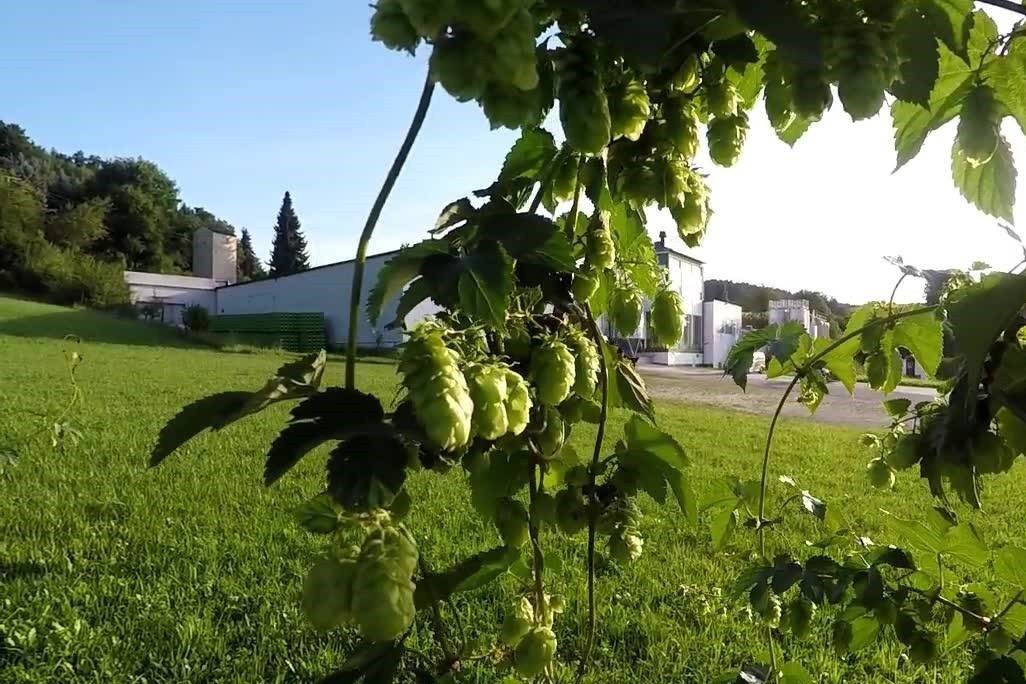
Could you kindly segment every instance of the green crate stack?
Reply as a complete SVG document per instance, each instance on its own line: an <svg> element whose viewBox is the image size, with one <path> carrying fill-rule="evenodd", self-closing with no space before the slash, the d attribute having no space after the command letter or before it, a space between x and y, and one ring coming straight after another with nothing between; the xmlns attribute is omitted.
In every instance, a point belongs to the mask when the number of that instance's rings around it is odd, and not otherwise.
<svg viewBox="0 0 1026 684"><path fill-rule="evenodd" d="M326 346L325 321L323 313L276 312L278 313L221 315L214 317L211 323L211 332L236 335L241 340L252 341L262 346L276 346L288 351L302 353L318 351Z"/></svg>

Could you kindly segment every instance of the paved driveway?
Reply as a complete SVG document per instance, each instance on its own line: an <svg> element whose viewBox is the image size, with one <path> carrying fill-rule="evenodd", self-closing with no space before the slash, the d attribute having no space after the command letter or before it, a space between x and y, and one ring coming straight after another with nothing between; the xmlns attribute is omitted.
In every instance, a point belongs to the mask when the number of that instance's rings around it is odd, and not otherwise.
<svg viewBox="0 0 1026 684"><path fill-rule="evenodd" d="M789 377L767 380L764 375L749 374L747 392L743 392L731 379L718 370L677 366L661 366L640 362L638 368L644 377L651 394L656 397L663 397L713 405L763 415L771 415L789 381ZM784 407L783 415L804 418L821 422L870 428L883 426L887 421L887 416L881 405L884 396L863 384L857 385L854 396L849 396L840 383L830 383L830 391L813 417L793 396ZM908 397L913 403L932 399L936 393L932 388L901 387L886 398Z"/></svg>

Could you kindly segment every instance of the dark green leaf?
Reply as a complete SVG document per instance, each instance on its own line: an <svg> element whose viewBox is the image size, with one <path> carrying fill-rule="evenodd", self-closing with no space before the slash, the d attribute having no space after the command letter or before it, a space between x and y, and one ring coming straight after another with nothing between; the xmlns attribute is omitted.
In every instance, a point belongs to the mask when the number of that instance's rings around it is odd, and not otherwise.
<svg viewBox="0 0 1026 684"><path fill-rule="evenodd" d="M374 396L350 389L334 387L311 396L294 408L291 421L276 438L267 455L264 476L265 484L270 485L275 482L311 450L328 441L346 439L356 434L380 429L385 414L379 400Z"/></svg>
<svg viewBox="0 0 1026 684"><path fill-rule="evenodd" d="M645 386L644 382L633 365L625 359L620 359L616 362L613 373L619 401L616 405L644 415L654 420L654 406Z"/></svg>
<svg viewBox="0 0 1026 684"><path fill-rule="evenodd" d="M800 323L791 321L781 326L773 324L765 328L744 334L731 349L724 364L724 373L732 376L736 384L744 390L747 385L747 374L751 367L755 352L764 347L776 358L788 360L797 348L799 340L804 331Z"/></svg>
<svg viewBox="0 0 1026 684"><path fill-rule="evenodd" d="M852 638L849 647L849 652L855 652L864 648L874 643L881 627L880 623L873 616L863 616L856 619L851 622L852 630Z"/></svg>
<svg viewBox="0 0 1026 684"><path fill-rule="evenodd" d="M773 592L779 595L785 592L797 583L802 576L803 572L803 567L788 556L780 556L775 559L773 571L771 578L771 585Z"/></svg>
<svg viewBox="0 0 1026 684"><path fill-rule="evenodd" d="M423 277L418 277L409 284L403 292L397 304L394 320L388 324L386 328L395 329L405 327L405 318L420 304L432 296L433 290L431 281Z"/></svg>
<svg viewBox="0 0 1026 684"><path fill-rule="evenodd" d="M503 328L514 284L512 259L500 246L492 242L485 242L479 246L475 252L464 257L461 262L463 270L459 278L458 287L461 305L465 313L477 320L499 329Z"/></svg>
<svg viewBox="0 0 1026 684"><path fill-rule="evenodd" d="M477 212L468 198L462 198L447 205L442 211L431 233L436 233L463 222L473 217Z"/></svg>
<svg viewBox="0 0 1026 684"><path fill-rule="evenodd" d="M934 375L943 355L943 334L941 322L933 312L927 312L899 320L895 325L893 341L895 345L907 349L930 376Z"/></svg>
<svg viewBox="0 0 1026 684"><path fill-rule="evenodd" d="M675 470L684 470L687 466L687 457L683 448L673 437L651 425L639 416L635 415L631 417L625 427L625 438L628 449L632 450L647 451Z"/></svg>
<svg viewBox="0 0 1026 684"><path fill-rule="evenodd" d="M890 92L899 99L925 107L929 105L930 95L938 75L939 62L936 20L945 21L945 14L939 11L931 0L905 3L895 27L895 43L900 55L900 74L895 83L891 85Z"/></svg>
<svg viewBox="0 0 1026 684"><path fill-rule="evenodd" d="M720 57L727 65L739 70L743 69L746 65L758 62L760 57L758 49L752 39L746 34L742 33L727 39L716 41L711 47L713 53Z"/></svg>
<svg viewBox="0 0 1026 684"><path fill-rule="evenodd" d="M920 3L920 8L928 15L928 19L936 36L951 49L957 51L963 51L963 41L973 4L972 0L927 0Z"/></svg>
<svg viewBox="0 0 1026 684"><path fill-rule="evenodd" d="M583 4L588 6L588 18L590 26L601 41L622 56L629 65L644 70L657 68L663 64L667 53L672 47L672 22L666 8L648 3L632 6L631 11L624 12L620 3L606 0L586 0Z"/></svg>
<svg viewBox="0 0 1026 684"><path fill-rule="evenodd" d="M465 559L443 573L433 573L422 578L416 583L415 602L419 610L434 602L441 601L456 593L471 591L484 586L501 576L521 557L518 549L503 546L479 553Z"/></svg>
<svg viewBox="0 0 1026 684"><path fill-rule="evenodd" d="M786 54L791 61L813 68L820 66L823 61L820 37L814 28L802 15L795 4L786 0L733 0L734 9L742 21L752 29L769 39L781 53Z"/></svg>
<svg viewBox="0 0 1026 684"><path fill-rule="evenodd" d="M217 429L223 426L228 418L238 413L251 397L251 392L225 392L205 397L186 406L161 429L157 443L151 454L150 465L155 467L180 446L206 429Z"/></svg>
<svg viewBox="0 0 1026 684"><path fill-rule="evenodd" d="M963 101L970 90L973 72L969 65L949 49L942 45L939 48L939 73L930 96L929 108L908 102L897 101L893 105L891 111L895 132L895 146L898 169L918 154L928 134L953 118L959 113Z"/></svg>
<svg viewBox="0 0 1026 684"><path fill-rule="evenodd" d="M867 558L873 566L882 565L887 565L897 569L906 569L911 570L915 569L915 564L910 554L904 550L893 546L878 549L874 552L869 554Z"/></svg>
<svg viewBox="0 0 1026 684"><path fill-rule="evenodd" d="M540 128L529 128L524 130L506 157L499 175L499 183L504 183L517 178L536 180L547 164L551 162L558 151L551 134Z"/></svg>
<svg viewBox="0 0 1026 684"><path fill-rule="evenodd" d="M406 285L418 275L425 260L433 255L447 255L451 253L451 246L446 240L436 239L429 239L403 249L384 264L379 272L376 282L367 299L367 315L372 324L377 324L384 305L398 295Z"/></svg>
<svg viewBox="0 0 1026 684"><path fill-rule="evenodd" d="M329 534L337 530L340 526L339 511L330 496L326 494L320 494L299 506L296 510L296 515L300 525L308 531L317 534Z"/></svg>
<svg viewBox="0 0 1026 684"><path fill-rule="evenodd" d="M479 238L484 239L491 239L499 242L514 259L545 265L555 270L569 272L575 270L575 259L572 247L558 225L548 218L536 214L514 213L515 214L490 216L482 220L479 225Z"/></svg>
<svg viewBox="0 0 1026 684"><path fill-rule="evenodd" d="M1016 546L1006 546L996 553L994 564L995 575L1001 580L1020 589L1026 589L1026 550Z"/></svg>
<svg viewBox="0 0 1026 684"><path fill-rule="evenodd" d="M1017 174L1009 143L1003 136L999 136L998 146L992 157L985 163L974 167L966 158L957 139L953 147L951 170L954 183L966 199L984 213L1009 221L1014 221L1013 209L1014 205Z"/></svg>
<svg viewBox="0 0 1026 684"><path fill-rule="evenodd" d="M725 509L716 515L711 522L711 530L712 542L714 549L721 550L724 548L735 531L738 523L738 513L736 509Z"/></svg>
<svg viewBox="0 0 1026 684"><path fill-rule="evenodd" d="M358 435L341 443L330 454L327 469L327 486L332 498L346 509L360 511L388 507L405 482L407 464L410 459L410 454L406 445L394 436L370 435Z"/></svg>
<svg viewBox="0 0 1026 684"><path fill-rule="evenodd" d="M668 469L665 475L667 481L687 521L694 525L698 525L698 499L691 483L684 473L676 470Z"/></svg>
<svg viewBox="0 0 1026 684"><path fill-rule="evenodd" d="M814 684L815 680L799 662L785 662L780 668L778 681L782 684Z"/></svg>
<svg viewBox="0 0 1026 684"><path fill-rule="evenodd" d="M898 398L894 399L886 400L883 402L883 406L888 415L894 417L900 417L905 415L908 411L912 403L910 399L904 398Z"/></svg>
<svg viewBox="0 0 1026 684"><path fill-rule="evenodd" d="M388 659L393 652L401 652L398 642L362 642L358 648L351 654L339 670L326 678L321 680L319 684L346 684L357 681L366 674L371 671L375 664L384 659ZM356 672L356 678L345 679L346 675L351 676Z"/></svg>

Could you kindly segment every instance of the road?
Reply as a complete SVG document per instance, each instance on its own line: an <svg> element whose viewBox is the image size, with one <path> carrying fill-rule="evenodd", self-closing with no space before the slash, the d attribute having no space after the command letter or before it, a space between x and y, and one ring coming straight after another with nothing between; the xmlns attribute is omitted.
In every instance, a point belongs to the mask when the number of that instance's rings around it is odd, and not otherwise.
<svg viewBox="0 0 1026 684"><path fill-rule="evenodd" d="M745 393L731 379L716 369L667 366L639 363L638 369L642 374L652 396L713 405L763 415L771 415L791 378L785 377L769 380L763 375L752 374L748 376L748 387ZM887 423L887 416L881 405L884 397L864 384L857 384L853 397L849 395L839 383L830 383L830 391L814 415L810 417L808 410L794 399L788 400L782 415L804 418L825 423L863 427L879 427ZM933 388L901 387L886 398L906 397L914 403L932 399L936 394Z"/></svg>

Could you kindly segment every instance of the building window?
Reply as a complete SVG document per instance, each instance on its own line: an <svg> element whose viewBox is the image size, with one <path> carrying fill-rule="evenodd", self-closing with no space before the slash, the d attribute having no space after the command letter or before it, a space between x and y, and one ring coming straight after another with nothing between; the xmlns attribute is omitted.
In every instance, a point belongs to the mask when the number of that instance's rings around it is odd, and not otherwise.
<svg viewBox="0 0 1026 684"><path fill-rule="evenodd" d="M694 315L685 315L685 327L682 338L677 347L678 351L685 352L700 353L703 349L703 327L702 316Z"/></svg>

